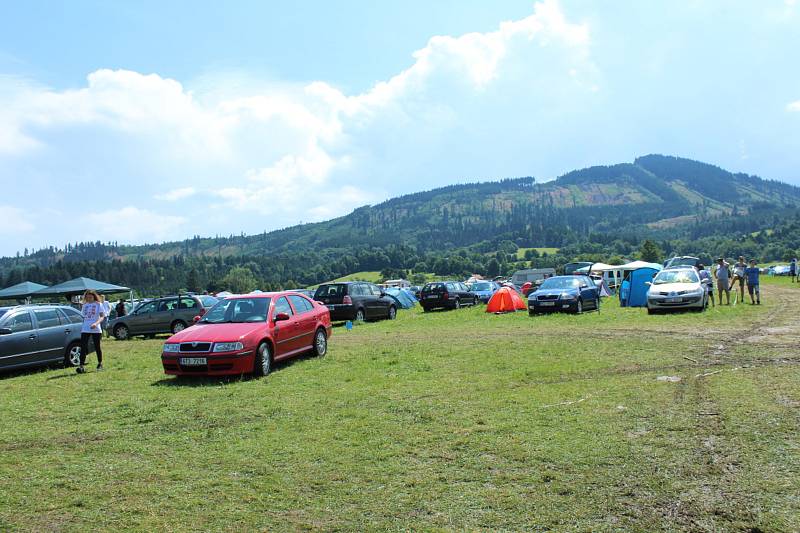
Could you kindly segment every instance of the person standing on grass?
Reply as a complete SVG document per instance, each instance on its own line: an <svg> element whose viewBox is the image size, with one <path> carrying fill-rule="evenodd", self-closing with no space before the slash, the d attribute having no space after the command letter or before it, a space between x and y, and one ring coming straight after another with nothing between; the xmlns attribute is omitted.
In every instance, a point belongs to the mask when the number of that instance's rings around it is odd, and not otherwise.
<svg viewBox="0 0 800 533"><path fill-rule="evenodd" d="M714 272L717 282L717 290L719 294L719 302L722 306L722 296L724 291L726 298L726 304L730 306L730 273L731 275L730 265L721 257L717 259L717 265Z"/></svg>
<svg viewBox="0 0 800 533"><path fill-rule="evenodd" d="M798 262L797 258L793 258L790 263L789 272L792 282L796 282L797 280L798 274L797 270L798 266L797 264Z"/></svg>
<svg viewBox="0 0 800 533"><path fill-rule="evenodd" d="M744 301L745 287L745 271L748 267L744 257L740 255L738 261L733 266L733 278L731 282L731 290L733 290L738 281L738 290L742 301Z"/></svg>
<svg viewBox="0 0 800 533"><path fill-rule="evenodd" d="M715 307L714 292L714 286L711 272L705 268L705 267L702 263L698 265L698 273L699 277L705 288L708 295L708 299L713 307Z"/></svg>
<svg viewBox="0 0 800 533"><path fill-rule="evenodd" d="M755 305L757 300L757 304L760 305L760 299L759 278L760 270L756 265L756 261L751 259L749 267L745 269L745 273L747 280L748 291L751 299L751 305Z"/></svg>
<svg viewBox="0 0 800 533"><path fill-rule="evenodd" d="M88 290L84 293L83 300L83 304L81 311L83 318L83 322L81 330L81 345L80 364L76 370L77 373L82 374L86 372L85 367L85 362L88 351L88 343L90 338L93 342L98 361L97 371L103 371L102 360L101 338L102 336L100 326L105 317L105 311L101 300L97 292L93 290Z"/></svg>
<svg viewBox="0 0 800 533"><path fill-rule="evenodd" d="M120 299L116 305L116 309L117 319L126 315L126 310L125 303L124 299Z"/></svg>
<svg viewBox="0 0 800 533"><path fill-rule="evenodd" d="M103 295L100 295L100 301L103 307L104 314L104 318L101 324L101 334L105 334L105 336L108 336L107 326L110 318L111 310L111 305Z"/></svg>

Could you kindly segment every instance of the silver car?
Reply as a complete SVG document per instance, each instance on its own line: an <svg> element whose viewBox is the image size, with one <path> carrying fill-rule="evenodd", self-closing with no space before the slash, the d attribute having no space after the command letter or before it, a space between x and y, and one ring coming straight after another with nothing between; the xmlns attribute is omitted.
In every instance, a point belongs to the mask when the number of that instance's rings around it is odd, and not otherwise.
<svg viewBox="0 0 800 533"><path fill-rule="evenodd" d="M647 307L649 315L664 311L687 309L703 311L708 304L708 292L706 284L701 280L696 269L692 267L678 267L661 270L654 278L652 282L648 282L649 286L647 294Z"/></svg>
<svg viewBox="0 0 800 533"><path fill-rule="evenodd" d="M0 371L28 367L60 363L66 366L78 366L80 359L80 338L83 319L80 312L71 307L59 305L24 305L11 307L0 307Z"/></svg>

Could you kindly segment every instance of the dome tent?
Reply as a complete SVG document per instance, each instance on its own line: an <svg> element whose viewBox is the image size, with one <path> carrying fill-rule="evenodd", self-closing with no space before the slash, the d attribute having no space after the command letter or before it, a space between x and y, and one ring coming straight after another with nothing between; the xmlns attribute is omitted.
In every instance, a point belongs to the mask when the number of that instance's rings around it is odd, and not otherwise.
<svg viewBox="0 0 800 533"><path fill-rule="evenodd" d="M397 288L387 288L385 290L386 294L395 300L400 308L405 309L409 309L416 305L416 301L410 297L404 290Z"/></svg>
<svg viewBox="0 0 800 533"><path fill-rule="evenodd" d="M487 303L486 312L495 313L500 313L513 312L519 310L524 310L528 308L517 291L508 287L502 287L495 293Z"/></svg>

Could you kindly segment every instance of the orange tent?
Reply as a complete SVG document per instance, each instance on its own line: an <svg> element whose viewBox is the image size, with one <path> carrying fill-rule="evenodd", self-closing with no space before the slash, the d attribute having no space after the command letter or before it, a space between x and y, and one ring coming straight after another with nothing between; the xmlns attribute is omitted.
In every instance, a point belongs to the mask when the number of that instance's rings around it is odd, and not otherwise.
<svg viewBox="0 0 800 533"><path fill-rule="evenodd" d="M507 287L502 287L494 294L487 304L486 312L495 313L513 312L517 310L523 310L527 309L526 304L515 290Z"/></svg>

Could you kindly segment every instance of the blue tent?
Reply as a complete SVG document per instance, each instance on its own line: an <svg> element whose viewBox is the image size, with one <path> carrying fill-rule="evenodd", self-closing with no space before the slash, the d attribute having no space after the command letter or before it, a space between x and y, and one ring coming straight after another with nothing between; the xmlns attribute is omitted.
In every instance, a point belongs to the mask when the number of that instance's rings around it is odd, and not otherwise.
<svg viewBox="0 0 800 533"><path fill-rule="evenodd" d="M401 309L409 309L413 307L417 303L410 297L402 289L394 288L388 288L385 292L391 297L396 300Z"/></svg>
<svg viewBox="0 0 800 533"><path fill-rule="evenodd" d="M412 290L408 288L402 288L401 290L412 299L414 303L418 302L418 300L416 296Z"/></svg>
<svg viewBox="0 0 800 533"><path fill-rule="evenodd" d="M619 293L621 307L646 307L646 295L649 287L646 283L651 281L657 273L661 270L661 266L655 267L649 267L639 268L631 272L623 282Z"/></svg>

